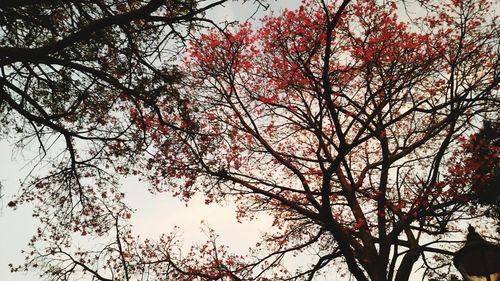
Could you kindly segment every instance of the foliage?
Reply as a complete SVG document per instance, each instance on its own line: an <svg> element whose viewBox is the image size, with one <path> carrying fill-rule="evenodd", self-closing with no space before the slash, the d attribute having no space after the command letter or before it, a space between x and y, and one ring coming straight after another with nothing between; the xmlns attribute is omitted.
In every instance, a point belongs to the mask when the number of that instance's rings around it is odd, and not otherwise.
<svg viewBox="0 0 500 281"><path fill-rule="evenodd" d="M18 198L6 204L14 209L21 203L32 202L36 206L33 216L40 219L41 227L29 244L40 246L44 251L28 251L30 257L49 255L56 261L64 261L54 254L70 250L71 234L104 236L116 229L117 219L130 219L130 212L122 201L124 193L117 188L118 175L127 173L138 156L145 153L149 137L144 129L137 127L129 112L136 112L137 116L152 115L170 107L182 111L182 101L176 88L183 77L175 64L185 47L185 43L195 30L219 24L205 17L207 11L223 4L228 0L201 1L191 0L117 0L61 1L6 0L0 2L0 137L15 141L19 149L39 148L33 162L33 171L24 183ZM99 275L75 259L68 264L48 265L42 271L47 278L56 280L79 279L79 270ZM31 268L40 269L41 263L32 261L24 267L12 267L13 271Z"/></svg>
<svg viewBox="0 0 500 281"><path fill-rule="evenodd" d="M207 9L221 4L226 1L214 1L201 6L195 1L40 1L1 1L0 26L2 30L0 41L0 62L2 67L0 101L0 117L2 136L21 137L17 144L21 148L32 142L39 145L38 167L48 166L52 168L49 176L36 179L25 190L19 201L30 201L36 199L47 202L67 216L77 210L88 214L101 199L120 196L102 185L115 180L109 172L121 172L113 159L121 156L123 164L133 160L134 155L143 151L145 139L144 131L132 125L128 112L139 107L148 113L158 111L160 97L169 100L162 103L176 104L179 100L175 86L182 78L173 61L184 42L201 22L211 22L201 17ZM86 184L85 179L98 180L92 185Z"/></svg>
<svg viewBox="0 0 500 281"><path fill-rule="evenodd" d="M497 233L500 233L500 191L499 187L500 167L500 140L499 136L500 130L500 123L497 121L490 121L486 120L479 132L471 135L468 139L463 138L460 140L461 144L461 150L457 151L462 155L467 155L462 160L462 158L452 167L450 175L454 183L470 185L472 203L487 207L484 213L487 217L493 217L497 222Z"/></svg>
<svg viewBox="0 0 500 281"><path fill-rule="evenodd" d="M498 107L499 60L498 21L494 14L496 7L488 1L421 1L408 8L405 2L366 0L325 2L309 0L297 10L266 16L256 28L247 21L234 30L201 32L189 44L183 67L162 72L162 79L141 60L148 51L127 58L123 69L135 73L116 78L123 89L105 79L110 71L83 79L81 93L100 93L87 104L75 101L75 107L86 106L76 119L67 118L55 102L37 106L27 98L67 100L70 90L61 88L79 80L76 73L60 74L59 83L47 82L50 76L34 72L44 87L30 87L30 67L17 73L15 63L6 74L24 78L10 85L25 85L26 91L45 90L28 94L11 88L19 97L16 103L4 101L26 119L42 125L33 127L33 137L43 138L43 129L72 126L92 143L96 133L112 134L98 139L107 146L85 152L89 160L77 160L80 156L70 152L72 160L48 178L36 181L21 200L37 199L45 204L41 218L55 217L55 222L66 222L62 227L84 235L112 234L112 242L102 250L78 252L78 258L66 251L69 241L53 223L41 231L31 245L36 249L40 240L50 245L43 250L30 253L26 269L43 260L44 272L62 280L76 267L100 280L146 278L176 280L268 280L312 279L333 270L360 280L408 280L418 260L422 260L426 275L436 275L449 273L450 234L461 226L458 222L480 217L472 203L481 198L475 183L490 179L490 168L498 164L498 152L492 149L481 155L462 138L482 122L482 115ZM159 241L141 241L132 236L125 222L131 213L120 204L122 199L119 189L105 183L93 172L70 178L60 172L92 167L95 160L110 166L96 171L115 171L122 174L139 174L150 180L153 191L168 191L187 201L195 194L205 194L207 204L229 200L237 202L239 219L251 219L258 213L266 213L274 217L274 227L247 257L236 256L220 245L212 231L206 245L192 248L186 255L176 254L178 244L174 235L162 237ZM131 33L140 37L135 43L160 50L159 28L144 28ZM311 253L310 262L295 271L284 267L283 257ZM84 46L60 54L69 64L77 63ZM425 10L424 17L404 19L401 12L404 8ZM42 115L48 110L47 116L58 120L46 124L27 118L32 111ZM78 136L61 130L70 151L82 142L71 142ZM92 82L95 76L108 87ZM64 65L52 71L66 73ZM36 40L28 42L39 51ZM88 55L97 55L96 50L88 50ZM119 36L110 36L116 40L127 40ZM76 196L78 204L67 200ZM25 111L18 109L21 105L29 106ZM66 212L52 213L62 207ZM96 59L97 66L107 65Z"/></svg>
<svg viewBox="0 0 500 281"><path fill-rule="evenodd" d="M477 203L484 205L491 206L491 210L487 211L487 215L496 218L496 219L500 227L500 160L500 122L489 122L487 121L476 137L473 142L474 148L480 151L471 150L471 153L477 157L479 162L482 164L476 171L478 179L474 183L473 189L474 187L478 198ZM496 230L500 233L500 229Z"/></svg>

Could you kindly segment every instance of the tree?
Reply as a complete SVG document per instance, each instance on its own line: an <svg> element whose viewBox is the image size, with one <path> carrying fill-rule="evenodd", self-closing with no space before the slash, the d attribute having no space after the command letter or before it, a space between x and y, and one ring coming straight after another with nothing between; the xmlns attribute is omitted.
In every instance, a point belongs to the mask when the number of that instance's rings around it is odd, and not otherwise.
<svg viewBox="0 0 500 281"><path fill-rule="evenodd" d="M483 205L490 206L490 208L485 215L495 218L497 222L497 233L500 234L500 190L499 186L500 182L500 161L498 161L500 150L500 122L496 121L485 121L483 127L477 135L475 142L476 147L481 147L477 153L478 159L481 164L483 164L478 171L479 176L478 181L475 185L477 200L478 203Z"/></svg>
<svg viewBox="0 0 500 281"><path fill-rule="evenodd" d="M168 107L183 112L183 101L176 88L182 77L176 66L179 54L185 49L186 40L192 36L193 31L210 26L224 28L230 23L217 23L206 17L206 12L224 4L227 0L202 1L190 0L98 0L82 1L78 0L60 1L7 0L0 2L0 138L14 140L20 149L38 147L37 157L33 161L33 172L24 184L19 198L6 204L14 209L19 204L30 202L36 204L34 216L40 218L42 226L32 241L51 240L55 248L45 245L49 254L55 249L68 249L69 233L104 235L113 229L118 214L125 218L131 215L122 201L123 193L116 188L118 174L126 174L137 155L144 153L149 137L144 129L134 125L128 111L136 112L139 116L152 115ZM68 279L74 272L50 268L44 273L54 279ZM82 266L83 271L93 272Z"/></svg>
<svg viewBox="0 0 500 281"><path fill-rule="evenodd" d="M169 280L200 280L312 279L333 269L350 274L357 280L407 280L420 258L429 276L449 269L450 237L461 221L482 217L470 203L478 198L470 178L460 177L458 162L471 156L460 149L460 137L473 131L482 121L481 115L498 107L499 57L497 20L493 14L497 7L486 1L420 1L409 7L403 2L365 0L345 1L306 1L298 10L265 17L260 27L254 28L248 23L222 33L218 30L200 34L197 40L191 40L178 83L169 94L155 99L157 106L151 111L148 102L115 110L127 114L133 125L129 131L142 133L125 140L114 140L106 149L116 171L143 175L151 181L154 191L168 191L186 200L198 193L205 194L207 204L229 200L238 203L238 217L251 219L257 212L273 215L275 226L247 258L231 255L211 231L207 245L193 248L186 256L176 254L177 240L171 235L156 241L135 239L125 225L130 212L106 201L110 193L100 194L89 188L79 193L103 203L83 210L83 216L66 220L62 215L55 221L68 221L66 228L87 234L113 233L113 242L101 250L70 253L63 246L60 230L53 226L42 231L36 239L47 239L49 248L29 254L27 268L43 262L45 271L63 280L76 266L101 281L117 278L128 280L148 275ZM294 271L283 267L283 257L313 251L314 261ZM423 17L403 20L400 9L406 8L424 10ZM133 163L127 156L138 148L146 150L144 154L133 153ZM120 202L120 192L115 190L115 199ZM493 163L498 163L498 154L494 154ZM106 185L100 184L98 191L105 190Z"/></svg>
<svg viewBox="0 0 500 281"><path fill-rule="evenodd" d="M357 280L407 280L417 260L422 258L430 271L433 267L428 253L451 254L440 242L462 220L476 217L469 204L474 196L470 186L453 181L450 153L457 148L457 139L480 123L482 113L498 107L499 58L498 32L491 3L473 1L421 2L428 15L404 22L399 19L397 3L368 1L342 1L328 4L320 1L308 1L298 10L264 18L261 27L255 30L247 23L225 36L215 32L202 35L192 44L186 60L186 70L192 77L189 91L184 91L196 123L183 123L193 133L160 135L155 142L157 150L149 164L152 183L167 181L170 188L188 198L195 192L205 192L209 201L232 196L238 203L243 217L259 212L272 213L279 230L265 237L262 248L272 252L258 261L273 264L285 253L291 254L313 248L317 253L316 263L301 271L290 273L289 278L307 277L311 280L320 269L339 260L345 263L348 270Z"/></svg>
<svg viewBox="0 0 500 281"><path fill-rule="evenodd" d="M149 112L159 111L158 100L162 97L173 106L181 103L174 87L182 77L173 62L193 30L205 23L216 24L203 16L206 11L227 1L165 1L161 0L139 1L35 1L25 0L20 1L1 1L0 6L0 25L2 29L0 41L0 117L2 137L9 135L21 136L18 146L23 147L32 142L39 143L40 167L45 162L54 167L52 174L44 179L37 179L35 185L63 185L61 190L51 195L54 202L64 201L66 205L57 207L68 211L78 204L83 208L92 201L84 188L83 178L97 178L101 181L111 181L114 177L106 173L106 166L117 165L111 160L110 147L127 146L127 157L143 150L141 145L136 145L138 139L143 139L144 132L136 127L132 128L127 112L140 106ZM31 194L25 199L34 199ZM112 153L118 154L116 147ZM134 147L128 147L134 141Z"/></svg>
<svg viewBox="0 0 500 281"><path fill-rule="evenodd" d="M497 121L486 120L478 133L472 134L468 139L464 138L461 139L461 149L457 152L467 157L459 159L452 168L450 175L452 180L455 185L470 185L471 197L474 203L488 207L485 212L485 216L494 218L497 222L497 233L500 233L500 191L499 187L500 167L499 157L500 147L500 140L499 136L500 130L500 123Z"/></svg>
<svg viewBox="0 0 500 281"><path fill-rule="evenodd" d="M41 159L54 144L62 146L66 154L58 159L50 159L57 168L60 181L68 181L69 185L81 186L78 179L109 158L105 150L108 145L125 143L132 138L141 138L140 129L132 132L128 118L120 118L123 111L144 104L151 111L158 110L157 98L167 95L174 105L177 96L173 87L181 77L173 63L173 59L193 30L201 23L211 21L202 17L205 11L226 1L216 1L200 6L197 1L2 1L0 23L2 30L0 53L0 62L2 67L0 101L0 114L3 135L16 132L22 134L23 140L20 145L33 141L39 142ZM88 148L82 149L75 143L84 143Z"/></svg>

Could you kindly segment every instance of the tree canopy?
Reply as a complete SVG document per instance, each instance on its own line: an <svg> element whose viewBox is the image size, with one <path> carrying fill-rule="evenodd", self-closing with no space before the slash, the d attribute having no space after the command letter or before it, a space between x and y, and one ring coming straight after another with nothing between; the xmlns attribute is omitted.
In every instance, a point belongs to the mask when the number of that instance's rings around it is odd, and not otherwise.
<svg viewBox="0 0 500 281"><path fill-rule="evenodd" d="M50 170L47 174L34 173L24 188L19 199L9 202L8 206L14 206L20 202L38 200L46 203L37 213L47 211L59 215L62 222L68 218L83 213L90 217L98 210L102 210L111 202L101 202L105 198L118 202L121 193L114 190L117 161L131 162L135 156L145 150L137 143L139 139L145 140L145 132L133 125L127 112L132 108L147 108L148 112L159 112L159 97L166 97L173 106L180 102L175 86L182 77L174 62L194 30L203 26L217 24L204 16L207 10L222 5L225 1L165 1L161 0L141 1L28 1L1 1L0 6L0 67L0 136L15 140L18 147L38 146L39 157L35 161L35 171L48 166ZM124 144L130 149L121 155L112 147Z"/></svg>
<svg viewBox="0 0 500 281"><path fill-rule="evenodd" d="M2 3L2 63L0 115L4 133L16 131L26 140L38 141L43 154L49 144L62 145L67 155L49 159L55 166L48 176L34 178L13 205L34 200L41 203L36 213L45 225L32 240L27 264L12 270L41 268L48 280L72 280L81 271L98 280L310 280L333 271L351 275L357 280L408 280L419 262L428 276L437 277L449 274L452 249L461 245L451 236L465 222L484 217L489 208L476 207L476 202L484 202L484 191L498 195L497 177L499 150L497 138L487 127L478 133L486 116L498 117L500 69L499 30L495 2L466 0L401 2L368 0L319 1L307 0L299 8L265 16L259 23L245 22L234 28L195 29L201 12L222 2L152 1L147 3L110 1L32 3L28 1ZM216 234L211 231L209 241L183 255L178 253L179 241L171 234L156 240L140 240L133 235L127 223L131 213L123 203L123 195L114 182L115 175L139 175L148 179L153 192L169 192L186 201L196 194L204 195L207 203L236 202L238 219L253 219L258 212L273 216L274 226L246 256L238 256L216 242ZM110 235L112 241L102 249L69 251L71 235ZM165 39L186 40L187 49L179 66L160 64L174 48ZM294 255L307 255L308 262L298 269L285 268L283 258ZM53 138L54 131L65 139L61 144Z"/></svg>

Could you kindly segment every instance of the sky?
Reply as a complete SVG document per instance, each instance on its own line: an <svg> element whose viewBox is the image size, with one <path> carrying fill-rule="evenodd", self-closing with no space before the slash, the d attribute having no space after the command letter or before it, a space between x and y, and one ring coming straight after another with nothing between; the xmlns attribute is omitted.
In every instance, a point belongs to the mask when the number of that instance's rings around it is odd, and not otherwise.
<svg viewBox="0 0 500 281"><path fill-rule="evenodd" d="M18 191L20 181L26 173L27 168L23 168L24 164L22 159L15 160L12 156L12 149L10 144L3 139L0 143L0 181L2 185L2 193L3 197L0 201L0 280L10 280L14 281L35 280L32 276L18 275L11 274L7 265L12 262L16 261L20 262L22 258L20 250L25 247L27 243L36 229L34 220L31 216L31 208L28 206L20 206L16 212L6 206L12 196Z"/></svg>

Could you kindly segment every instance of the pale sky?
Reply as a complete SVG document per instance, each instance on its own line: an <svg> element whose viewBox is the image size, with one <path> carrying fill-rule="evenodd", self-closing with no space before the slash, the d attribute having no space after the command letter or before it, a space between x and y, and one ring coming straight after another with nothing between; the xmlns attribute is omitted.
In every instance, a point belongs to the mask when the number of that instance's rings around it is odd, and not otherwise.
<svg viewBox="0 0 500 281"><path fill-rule="evenodd" d="M37 280L32 277L18 274L15 275L11 274L7 265L11 262L21 262L23 257L19 251L24 248L36 229L35 222L31 216L31 209L27 206L22 206L15 211L7 207L7 204L10 200L13 194L17 193L19 186L19 181L23 176L22 168L23 164L21 160L15 162L11 157L12 149L6 141L0 141L0 180L2 183L2 191L3 197L0 202L0 280L24 281ZM27 172L25 168L24 174Z"/></svg>

